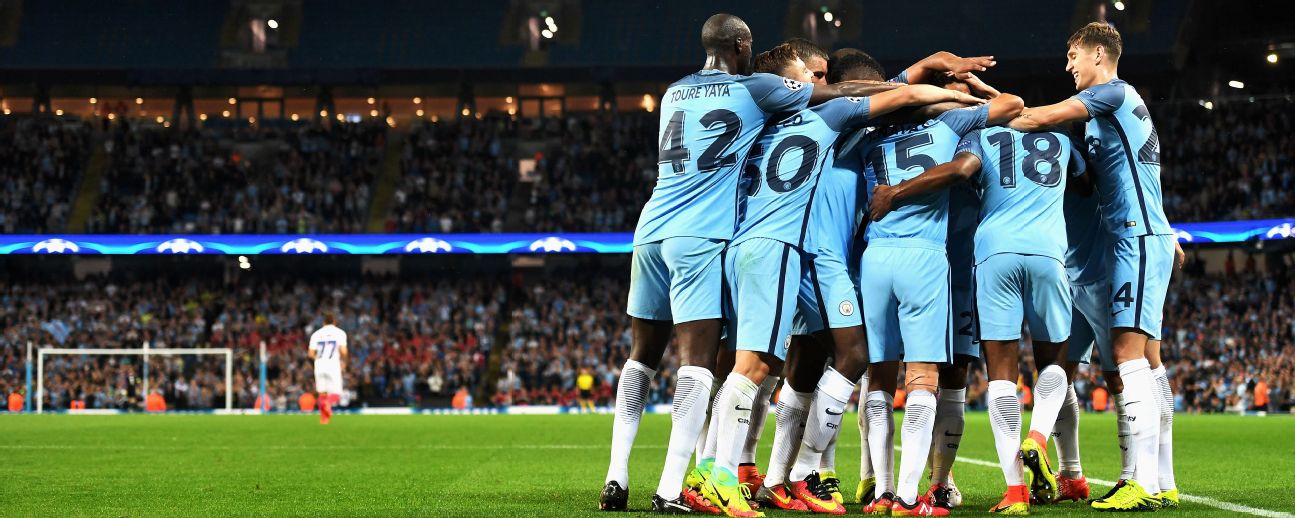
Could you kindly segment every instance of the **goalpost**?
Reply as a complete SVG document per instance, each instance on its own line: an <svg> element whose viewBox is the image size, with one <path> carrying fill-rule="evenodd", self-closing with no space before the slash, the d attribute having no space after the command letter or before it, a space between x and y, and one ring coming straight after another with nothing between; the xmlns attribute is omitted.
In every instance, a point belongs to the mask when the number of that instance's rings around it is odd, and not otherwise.
<svg viewBox="0 0 1295 518"><path fill-rule="evenodd" d="M75 348L38 348L37 366L36 413L43 413L44 387L44 360L47 355L127 355L142 356L143 374L143 393L146 398L149 392L149 378L148 373L150 357L154 355L225 355L225 410L232 410L233 406L233 348L150 348L146 341L141 348L116 349L100 348L79 349Z"/></svg>

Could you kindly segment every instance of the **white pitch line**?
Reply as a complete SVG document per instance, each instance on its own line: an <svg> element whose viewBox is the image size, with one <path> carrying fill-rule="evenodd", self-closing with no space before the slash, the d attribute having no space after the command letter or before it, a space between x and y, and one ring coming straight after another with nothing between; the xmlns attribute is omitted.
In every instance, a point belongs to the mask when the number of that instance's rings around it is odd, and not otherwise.
<svg viewBox="0 0 1295 518"><path fill-rule="evenodd" d="M1201 504L1232 512L1244 513L1271 518L1290 518L1294 516L1290 513L1257 508L1214 499L1213 498L1194 495L1180 494L1180 498L1184 501ZM994 468L1000 468L999 463L971 458L959 457L955 461L969 464ZM1108 486L1114 486L1117 482L1093 478L1088 478L1088 482Z"/></svg>

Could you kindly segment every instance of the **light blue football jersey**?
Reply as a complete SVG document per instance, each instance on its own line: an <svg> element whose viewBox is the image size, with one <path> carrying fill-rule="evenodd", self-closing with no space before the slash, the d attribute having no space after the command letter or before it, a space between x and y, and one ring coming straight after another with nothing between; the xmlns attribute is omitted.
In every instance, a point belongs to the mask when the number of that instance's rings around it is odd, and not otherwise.
<svg viewBox="0 0 1295 518"><path fill-rule="evenodd" d="M1160 149L1158 136L1144 102L1134 88L1120 79L1088 88L1071 98L1084 103L1090 117L1086 125L1085 143L1101 202L1101 210L1108 231L1116 238L1169 234L1173 233L1164 214L1160 178Z"/></svg>
<svg viewBox="0 0 1295 518"><path fill-rule="evenodd" d="M861 181L863 163L854 149L871 128L861 128L841 136L835 149L833 159L827 162L820 176L815 198L811 201L810 230L816 254L830 253L847 258L846 264L856 268L858 261L848 259L855 256L855 237L865 215L859 202L867 200L866 182Z"/></svg>
<svg viewBox="0 0 1295 518"><path fill-rule="evenodd" d="M733 75L714 70L704 70L685 77L670 86L662 97L659 137L659 171L657 183L640 216L634 239L634 245L656 242L673 237L696 237L730 241L736 228L739 175L751 148L772 114L801 111L806 107L812 91L812 85L769 74Z"/></svg>
<svg viewBox="0 0 1295 518"><path fill-rule="evenodd" d="M1063 201L1067 177L1083 174L1085 162L1066 135L1052 132L1023 133L1006 127L994 127L971 132L959 144L958 153L971 153L980 159L981 166L976 178L981 190L981 216L975 239L976 264L993 255L1004 253L1046 256L1063 262L1067 246Z"/></svg>
<svg viewBox="0 0 1295 518"><path fill-rule="evenodd" d="M744 216L733 239L733 245L755 237L769 238L793 245L803 252L815 253L814 235L809 232L815 194L823 171L832 167L836 142L841 133L865 125L869 119L870 103L868 98L847 97L833 100L798 112L773 125L762 135L753 149L745 172L750 178Z"/></svg>
<svg viewBox="0 0 1295 518"><path fill-rule="evenodd" d="M894 185L917 176L931 168L951 160L962 137L973 130L986 127L988 113L988 104L978 106L951 110L923 123L891 126L874 130L865 136L857 151L865 164L864 169L869 196L875 184ZM942 190L937 193L911 198L899 204L883 220L871 222L866 231L866 240L901 238L914 238L928 241L934 246L944 248L947 242L948 224L948 190Z"/></svg>
<svg viewBox="0 0 1295 518"><path fill-rule="evenodd" d="M1109 233L1105 229L1096 193L1086 197L1070 194L1066 194L1063 206L1065 217L1068 246L1065 257L1065 264L1069 281L1075 285L1084 285L1108 279L1108 269L1111 263L1112 249Z"/></svg>

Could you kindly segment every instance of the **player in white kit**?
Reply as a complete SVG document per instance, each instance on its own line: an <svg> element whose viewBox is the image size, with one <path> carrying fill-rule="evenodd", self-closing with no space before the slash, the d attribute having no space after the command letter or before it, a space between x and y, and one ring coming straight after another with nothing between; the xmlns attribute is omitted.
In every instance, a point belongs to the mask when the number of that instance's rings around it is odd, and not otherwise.
<svg viewBox="0 0 1295 518"><path fill-rule="evenodd" d="M348 358L347 339L346 333L336 326L336 317L331 313L325 313L323 317L324 325L312 333L309 342L309 356L314 362L315 383L319 403L321 424L328 424L332 414L332 405L338 401L343 388L342 377L342 367Z"/></svg>

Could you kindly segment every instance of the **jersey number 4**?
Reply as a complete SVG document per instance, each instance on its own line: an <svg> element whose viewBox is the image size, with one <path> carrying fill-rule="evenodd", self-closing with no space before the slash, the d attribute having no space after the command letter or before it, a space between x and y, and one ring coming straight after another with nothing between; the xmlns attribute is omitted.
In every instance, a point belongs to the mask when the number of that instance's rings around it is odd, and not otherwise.
<svg viewBox="0 0 1295 518"><path fill-rule="evenodd" d="M699 121L706 130L715 130L722 126L722 131L705 150L697 161L698 172L712 172L722 167L734 165L737 161L736 154L727 152L742 130L742 120L734 112L724 109L719 109L708 112ZM685 111L678 110L673 113L662 134L658 157L659 164L670 163L674 172L682 174L685 170L685 163L691 159L690 151L684 146Z"/></svg>

